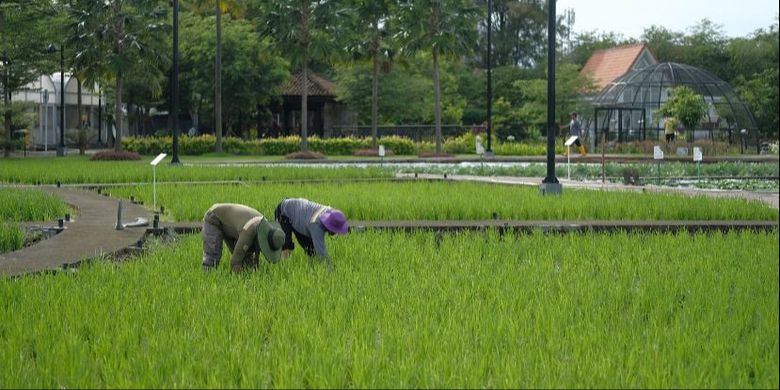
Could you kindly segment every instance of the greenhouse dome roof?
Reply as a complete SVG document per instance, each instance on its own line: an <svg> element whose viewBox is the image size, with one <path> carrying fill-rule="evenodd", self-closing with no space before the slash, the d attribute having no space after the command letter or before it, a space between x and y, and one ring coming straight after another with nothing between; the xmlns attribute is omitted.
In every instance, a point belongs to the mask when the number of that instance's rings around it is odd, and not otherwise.
<svg viewBox="0 0 780 390"><path fill-rule="evenodd" d="M756 129L755 121L746 104L742 101L729 84L706 70L683 64L667 62L632 70L608 84L592 101L595 108L625 108L646 109L653 118L657 109L670 97L672 88L683 85L690 88L703 97L708 109L702 125L706 128L715 129Z"/></svg>

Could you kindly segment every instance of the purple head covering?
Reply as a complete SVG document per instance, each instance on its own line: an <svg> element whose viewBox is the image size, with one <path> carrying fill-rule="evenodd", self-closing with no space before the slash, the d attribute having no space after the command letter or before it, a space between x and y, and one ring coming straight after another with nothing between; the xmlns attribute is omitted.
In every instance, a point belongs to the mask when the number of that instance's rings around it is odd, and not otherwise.
<svg viewBox="0 0 780 390"><path fill-rule="evenodd" d="M325 228L325 229L334 234L346 234L349 228L346 217L342 211L335 209L330 209L323 212L320 216L320 220Z"/></svg>

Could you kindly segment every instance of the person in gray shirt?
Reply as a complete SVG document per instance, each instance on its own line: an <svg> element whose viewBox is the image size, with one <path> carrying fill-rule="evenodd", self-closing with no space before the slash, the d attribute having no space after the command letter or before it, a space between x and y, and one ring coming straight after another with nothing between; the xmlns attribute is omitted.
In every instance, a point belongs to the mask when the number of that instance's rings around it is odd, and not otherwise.
<svg viewBox="0 0 780 390"><path fill-rule="evenodd" d="M581 123L578 117L578 113L575 111L571 111L570 116L571 120L569 124L560 126L561 130L568 127L570 131L570 136L575 136L578 138L574 141L574 145L578 148L581 156L585 156L587 154L586 149L582 144L580 140L582 137ZM564 151L564 155L567 155L568 151Z"/></svg>
<svg viewBox="0 0 780 390"><path fill-rule="evenodd" d="M325 234L346 234L349 229L346 217L342 211L301 198L283 199L275 209L275 218L279 223L285 234L285 241L282 247L282 258L288 257L294 248L294 244L291 235L295 234L296 239L310 259L315 256L331 264L325 244Z"/></svg>
<svg viewBox="0 0 780 390"><path fill-rule="evenodd" d="M221 258L223 241L225 241L232 253L231 262L231 269L235 272L239 272L245 267L257 267L259 253L263 254L267 261L274 263L278 261L285 238L284 232L279 224L269 220L256 210L245 205L237 204L219 203L210 207L204 215L202 232L203 238L203 268L209 270L217 267Z"/></svg>

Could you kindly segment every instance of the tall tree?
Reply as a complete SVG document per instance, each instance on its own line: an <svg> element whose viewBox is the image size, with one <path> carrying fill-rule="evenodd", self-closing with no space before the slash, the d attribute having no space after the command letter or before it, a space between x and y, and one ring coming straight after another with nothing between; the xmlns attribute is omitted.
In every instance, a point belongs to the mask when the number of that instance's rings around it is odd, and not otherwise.
<svg viewBox="0 0 780 390"><path fill-rule="evenodd" d="M539 63L545 56L546 22L547 24L546 1L542 0L494 0L493 4L492 43L493 49L492 56L493 67L506 66L515 66L530 67ZM487 49L487 29L486 22L481 21L478 53L484 53Z"/></svg>
<svg viewBox="0 0 780 390"><path fill-rule="evenodd" d="M165 36L169 26L163 22L167 12L165 3L157 0L71 0L70 9L74 33L69 40L69 46L77 49L73 65L84 70L85 80L90 85L95 83L100 79L109 79L114 81L116 137L114 147L116 151L122 151L122 96L125 77L135 70L156 74L162 73L162 68L167 62L167 51L160 45L166 41Z"/></svg>
<svg viewBox="0 0 780 390"><path fill-rule="evenodd" d="M225 18L223 29L224 59L229 66L225 67L222 75L224 88L222 101L226 126L238 122L238 112L254 112L258 105L266 105L278 92L279 88L288 75L286 62L270 50L270 39L258 39L252 23L248 21ZM214 103L212 76L215 64L213 60L215 45L213 34L214 16L203 17L183 12L181 25L182 39L181 85L185 95L183 101L193 113L211 108Z"/></svg>
<svg viewBox="0 0 780 390"><path fill-rule="evenodd" d="M268 11L265 16L263 34L273 37L280 52L285 54L291 62L293 67L301 71L302 94L301 99L301 151L308 151L308 108L309 66L312 61L329 61L341 50L337 47L339 32L339 26L333 22L339 20L345 10L339 9L339 0L277 0L268 6Z"/></svg>
<svg viewBox="0 0 780 390"><path fill-rule="evenodd" d="M473 2L469 0L402 0L399 9L400 22L402 31L398 35L401 46L401 53L408 55L421 51L430 52L432 57L434 100L435 143L437 155L442 152L441 115L442 117L440 67L440 61L443 56L451 57L467 55L470 51L476 39L476 26L479 13Z"/></svg>
<svg viewBox="0 0 780 390"><path fill-rule="evenodd" d="M196 0L193 8L202 7L209 3L213 8L215 13L216 47L215 53L214 92L214 107L215 129L216 140L215 151L221 154L222 150L223 125L222 114L222 15L227 12L231 12L232 16L240 15L244 12L246 5L244 1L238 0Z"/></svg>
<svg viewBox="0 0 780 390"><path fill-rule="evenodd" d="M394 11L397 0L351 0L349 5L353 11L349 28L351 32L350 52L358 59L368 58L372 65L371 120L372 147L377 148L378 129L378 108L379 78L380 68L383 61L388 61L393 51L388 45L387 39L390 35L391 16Z"/></svg>
<svg viewBox="0 0 780 390"><path fill-rule="evenodd" d="M2 115L5 136L4 145L4 156L8 157L12 149L12 120L11 95L20 88L53 69L51 56L46 53L46 45L54 40L53 31L58 19L47 16L53 14L52 3L42 0L0 1L0 91L3 95L0 99L0 115Z"/></svg>

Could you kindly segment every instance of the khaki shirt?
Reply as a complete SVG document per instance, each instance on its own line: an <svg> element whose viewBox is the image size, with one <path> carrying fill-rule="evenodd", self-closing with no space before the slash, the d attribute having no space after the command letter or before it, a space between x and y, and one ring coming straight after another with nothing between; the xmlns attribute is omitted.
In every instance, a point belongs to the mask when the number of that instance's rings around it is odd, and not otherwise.
<svg viewBox="0 0 780 390"><path fill-rule="evenodd" d="M204 220L220 227L226 240L233 240L236 244L231 257L231 265L239 265L243 264L247 256L254 254L256 257L260 252L257 246L257 225L262 221L264 217L261 213L254 209L240 204L215 204L205 213Z"/></svg>

